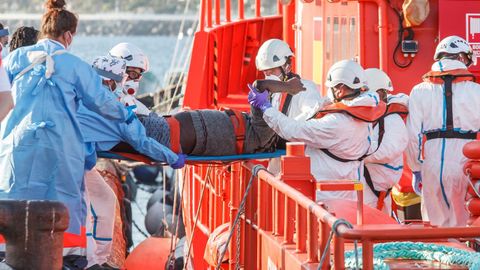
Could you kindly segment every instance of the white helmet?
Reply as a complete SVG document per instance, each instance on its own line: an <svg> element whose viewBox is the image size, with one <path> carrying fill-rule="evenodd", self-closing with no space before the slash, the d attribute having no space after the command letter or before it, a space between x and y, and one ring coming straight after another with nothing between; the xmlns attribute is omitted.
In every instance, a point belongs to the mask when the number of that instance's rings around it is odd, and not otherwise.
<svg viewBox="0 0 480 270"><path fill-rule="evenodd" d="M270 39L263 43L259 49L256 58L256 66L259 71L262 71L282 66L286 63L288 58L294 55L287 43L281 40L277 39Z"/></svg>
<svg viewBox="0 0 480 270"><path fill-rule="evenodd" d="M356 62L352 60L342 60L338 62L331 66L327 74L327 79L325 83L326 87L332 88L340 84L344 84L352 89L358 89L362 88L367 89L367 81L364 69Z"/></svg>
<svg viewBox="0 0 480 270"><path fill-rule="evenodd" d="M149 70L149 61L148 59L141 49L134 45L129 43L119 43L110 50L109 53L112 56L124 59L127 63L127 67L132 67L139 68L146 72Z"/></svg>
<svg viewBox="0 0 480 270"><path fill-rule="evenodd" d="M435 51L434 60L439 60L442 58L442 54L454 54L465 53L470 61L470 62L467 66L472 62L472 59L473 51L471 47L466 41L466 40L460 37L456 36L449 36L440 41L440 42L437 46Z"/></svg>
<svg viewBox="0 0 480 270"><path fill-rule="evenodd" d="M116 57L108 56L104 56L98 57L94 60L92 66L99 75L104 79L109 80L111 79L119 83L123 83L124 79L126 78L125 74L126 68L126 64L125 60Z"/></svg>
<svg viewBox="0 0 480 270"><path fill-rule="evenodd" d="M384 89L392 93L393 89L393 88L391 80L387 74L381 70L377 68L370 68L365 70L366 80L367 78L368 86L369 90L374 91L376 91L380 89Z"/></svg>

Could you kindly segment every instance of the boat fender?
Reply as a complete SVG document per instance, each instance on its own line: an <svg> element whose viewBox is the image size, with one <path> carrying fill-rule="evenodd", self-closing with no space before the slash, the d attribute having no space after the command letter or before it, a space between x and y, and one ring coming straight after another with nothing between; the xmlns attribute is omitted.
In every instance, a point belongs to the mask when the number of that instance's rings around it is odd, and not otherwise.
<svg viewBox="0 0 480 270"><path fill-rule="evenodd" d="M472 216L480 216L480 198L472 198L465 203L467 209Z"/></svg>
<svg viewBox="0 0 480 270"><path fill-rule="evenodd" d="M480 141L476 140L474 141L468 142L463 148L463 152L464 156L470 159L480 159Z"/></svg>
<svg viewBox="0 0 480 270"><path fill-rule="evenodd" d="M171 214L173 210L172 206L166 205L163 204L159 202L155 202L149 209L145 217L145 226L148 232L152 235L156 234L157 233L162 233L164 232L159 232L159 228L163 228L163 219L167 217L166 216L167 214ZM164 209L165 207L165 211L164 213Z"/></svg>
<svg viewBox="0 0 480 270"><path fill-rule="evenodd" d="M130 254L127 258L125 264L124 270L136 270L157 269L166 264L170 252L170 248L171 242L170 238L162 238L153 236L146 239L137 246Z"/></svg>
<svg viewBox="0 0 480 270"><path fill-rule="evenodd" d="M225 223L217 227L209 236L205 250L204 256L204 260L210 265L214 267L218 267L218 261L222 251L225 248L229 233L229 223ZM229 261L229 254L227 249L222 262Z"/></svg>
<svg viewBox="0 0 480 270"><path fill-rule="evenodd" d="M163 202L163 198L165 194L165 204L169 205L173 205L173 201L170 195L172 194L168 191L164 192L162 186L155 191L149 199L147 203L147 210L156 202L164 203Z"/></svg>

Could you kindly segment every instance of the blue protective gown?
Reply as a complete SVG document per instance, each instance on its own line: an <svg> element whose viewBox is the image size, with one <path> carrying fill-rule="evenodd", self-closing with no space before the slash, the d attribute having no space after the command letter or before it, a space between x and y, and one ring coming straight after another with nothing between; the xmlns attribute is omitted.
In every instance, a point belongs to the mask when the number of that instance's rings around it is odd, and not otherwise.
<svg viewBox="0 0 480 270"><path fill-rule="evenodd" d="M167 147L161 144L152 138L147 137L145 128L139 120L135 119L129 124L111 121L106 119L100 115L87 109L83 106L79 106L78 116L81 126L81 130L85 138L87 152L86 165L86 169L91 169L95 165L96 159L96 151L107 151L111 149L120 142L126 142L139 152L157 161L164 162L171 164L177 161L178 156Z"/></svg>
<svg viewBox="0 0 480 270"><path fill-rule="evenodd" d="M69 233L79 234L81 226L85 224L86 209L83 196L84 185L83 181L85 157L85 146L77 116L77 112L80 100L88 108L110 119L124 122L129 116L123 105L116 100L114 94L99 89L104 89L100 78L90 65L68 52L53 56L54 70L50 78L46 72L46 62L40 63L22 76L18 76L33 60L33 56L43 52L52 55L59 50L65 49L61 43L46 39L40 41L35 45L18 49L11 53L6 59L5 68L12 84L12 93L15 105L13 110L1 124L0 139L0 198L38 200L59 200L68 207L70 216Z"/></svg>

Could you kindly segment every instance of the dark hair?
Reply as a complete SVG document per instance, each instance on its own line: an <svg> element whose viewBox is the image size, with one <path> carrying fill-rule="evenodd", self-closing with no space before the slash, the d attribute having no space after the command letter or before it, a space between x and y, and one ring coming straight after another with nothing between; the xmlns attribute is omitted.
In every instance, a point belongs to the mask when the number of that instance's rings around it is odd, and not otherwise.
<svg viewBox="0 0 480 270"><path fill-rule="evenodd" d="M20 27L13 33L12 38L10 42L10 52L11 52L18 48L25 46L29 46L34 44L37 42L38 38L39 31L32 27Z"/></svg>
<svg viewBox="0 0 480 270"><path fill-rule="evenodd" d="M0 25L0 30L4 29L4 26L1 22Z"/></svg>
<svg viewBox="0 0 480 270"><path fill-rule="evenodd" d="M78 19L76 15L65 8L65 0L46 0L45 5L46 11L43 16L41 26L41 36L44 37L57 38L69 30L73 35L76 31L77 26L78 22Z"/></svg>

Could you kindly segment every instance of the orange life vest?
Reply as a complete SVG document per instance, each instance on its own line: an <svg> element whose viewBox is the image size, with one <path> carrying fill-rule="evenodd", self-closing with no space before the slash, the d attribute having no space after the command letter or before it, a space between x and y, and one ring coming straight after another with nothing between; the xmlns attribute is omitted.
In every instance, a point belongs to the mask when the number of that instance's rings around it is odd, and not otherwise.
<svg viewBox="0 0 480 270"><path fill-rule="evenodd" d="M427 140L436 139L477 139L477 132L460 132L456 130L453 124L453 117L452 84L465 81L475 81L475 76L466 69L453 69L455 70L443 71L442 72L436 71L431 71L427 73L423 76L423 80L435 84L440 84L444 85L444 92L446 111L446 130L433 131L425 133L426 138Z"/></svg>
<svg viewBox="0 0 480 270"><path fill-rule="evenodd" d="M317 119L321 118L330 113L345 113L358 120L365 122L374 122L381 118L385 113L387 109L386 105L382 100L378 105L374 107L368 106L348 106L340 102L335 103L326 106L313 117Z"/></svg>
<svg viewBox="0 0 480 270"><path fill-rule="evenodd" d="M443 71L444 72L438 71L431 71L423 75L423 77L422 77L425 82L429 82L435 84L444 84L445 82L443 78L446 76L452 76L454 77L453 81L455 82L470 81L476 81L475 77L472 73L465 69L453 69L455 70Z"/></svg>

